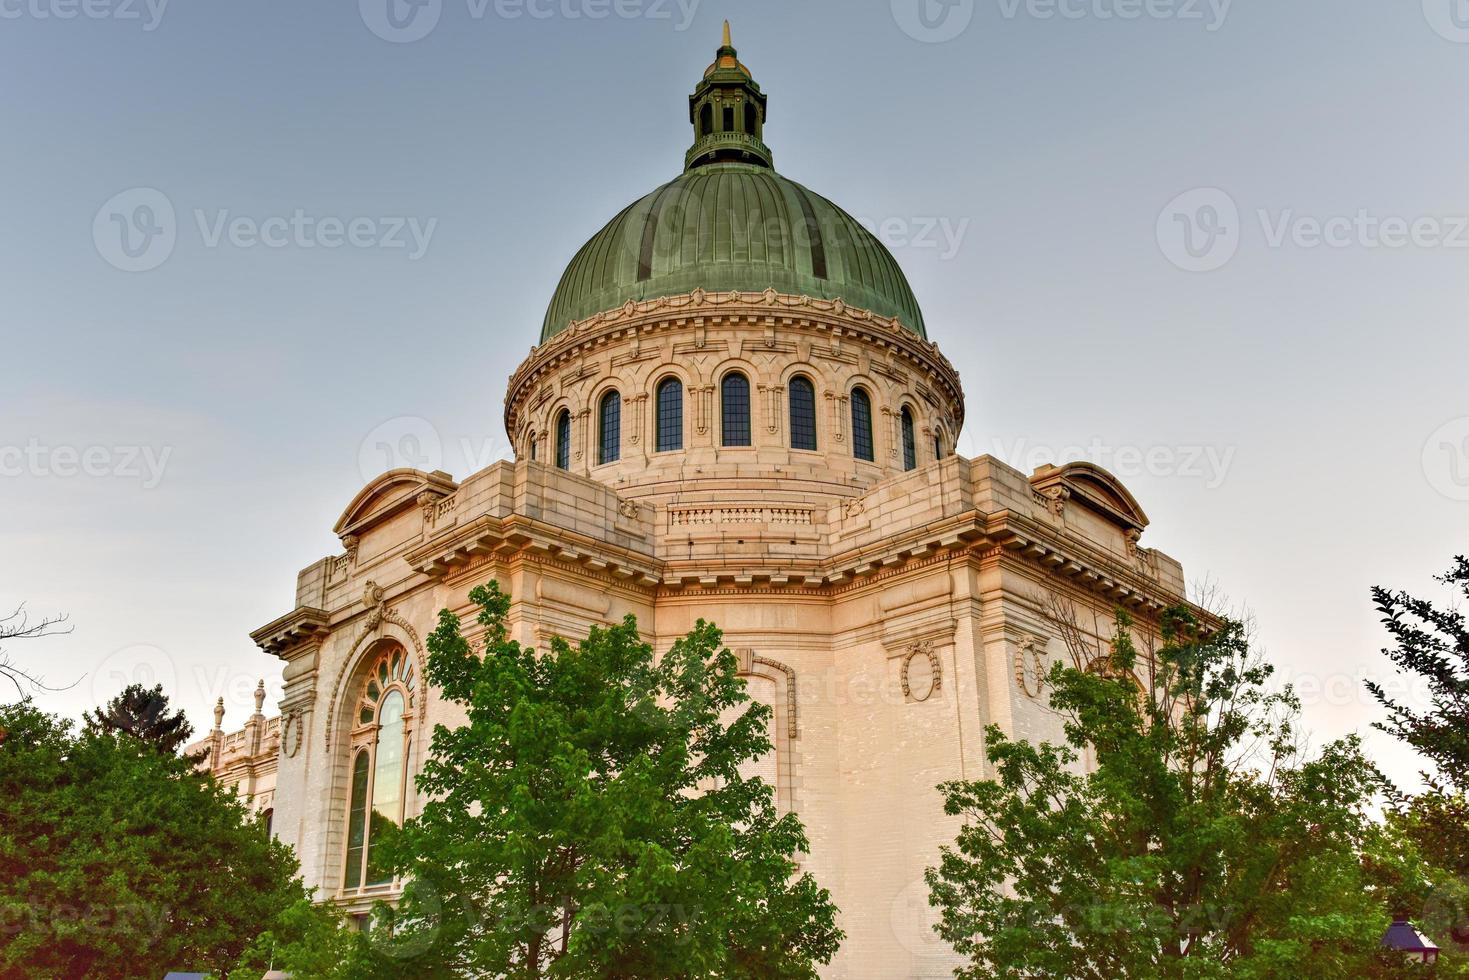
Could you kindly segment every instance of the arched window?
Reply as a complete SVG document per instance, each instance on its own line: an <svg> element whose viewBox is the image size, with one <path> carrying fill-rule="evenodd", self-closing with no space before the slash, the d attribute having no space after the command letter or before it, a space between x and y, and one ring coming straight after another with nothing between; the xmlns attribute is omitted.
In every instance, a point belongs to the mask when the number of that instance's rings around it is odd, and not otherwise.
<svg viewBox="0 0 1469 980"><path fill-rule="evenodd" d="M658 452L662 452L683 449L683 390L681 382L676 378L667 378L658 385L656 396L657 408L657 431L656 446Z"/></svg>
<svg viewBox="0 0 1469 980"><path fill-rule="evenodd" d="M599 402L599 431L600 435L598 455L598 464L605 464L617 461L620 457L620 408L621 400L620 395L616 390L605 393Z"/></svg>
<svg viewBox="0 0 1469 980"><path fill-rule="evenodd" d="M940 460L944 458L941 436L935 432L933 439L934 460Z"/></svg>
<svg viewBox="0 0 1469 980"><path fill-rule="evenodd" d="M713 130L713 117L711 104L706 102L700 109L700 136L707 136L711 134Z"/></svg>
<svg viewBox="0 0 1469 980"><path fill-rule="evenodd" d="M900 419L902 434L904 469L911 471L917 467L914 423L912 414L909 407L902 407Z"/></svg>
<svg viewBox="0 0 1469 980"><path fill-rule="evenodd" d="M851 417L853 437L853 453L856 458L868 461L875 460L872 426L872 413L870 397L864 388L858 387L853 389L851 397Z"/></svg>
<svg viewBox="0 0 1469 980"><path fill-rule="evenodd" d="M531 432L528 437L529 443L529 457L531 461L536 461L538 456L537 447L537 438L534 432Z"/></svg>
<svg viewBox="0 0 1469 980"><path fill-rule="evenodd" d="M407 718L416 682L412 661L400 646L385 650L369 671L358 706L352 741L354 749L348 807L345 887L349 889L391 883L393 873L385 867L378 847L383 827L388 823L401 825L405 812L411 749Z"/></svg>
<svg viewBox="0 0 1469 980"><path fill-rule="evenodd" d="M732 372L725 375L721 384L721 402L722 446L751 446L751 419L749 382L743 374Z"/></svg>
<svg viewBox="0 0 1469 980"><path fill-rule="evenodd" d="M791 446L795 449L815 451L817 448L816 415L814 386L811 381L803 376L796 376L790 380L789 394Z"/></svg>
<svg viewBox="0 0 1469 980"><path fill-rule="evenodd" d="M745 108L745 129L746 133L753 136L757 134L758 111L753 103L746 103Z"/></svg>
<svg viewBox="0 0 1469 980"><path fill-rule="evenodd" d="M735 114L732 106L725 106L722 113L723 119L723 132L735 132Z"/></svg>
<svg viewBox="0 0 1469 980"><path fill-rule="evenodd" d="M557 416L555 426L555 464L559 469L569 470L571 433L571 418L569 410L562 410Z"/></svg>

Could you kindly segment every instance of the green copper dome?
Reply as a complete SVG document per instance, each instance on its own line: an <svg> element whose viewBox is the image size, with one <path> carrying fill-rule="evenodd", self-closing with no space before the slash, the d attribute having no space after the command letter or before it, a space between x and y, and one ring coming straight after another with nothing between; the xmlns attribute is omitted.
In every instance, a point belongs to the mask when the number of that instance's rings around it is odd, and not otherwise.
<svg viewBox="0 0 1469 980"><path fill-rule="evenodd" d="M876 237L838 206L774 171L769 150L761 140L766 110L765 98L728 42L727 25L725 43L689 101L696 139L686 158L686 172L625 208L579 250L565 271L548 308L542 331L542 343L577 321L637 301L690 293L699 287L709 292L776 290L781 293L841 300L849 306L900 319L904 327L926 337L920 308L897 262Z"/></svg>

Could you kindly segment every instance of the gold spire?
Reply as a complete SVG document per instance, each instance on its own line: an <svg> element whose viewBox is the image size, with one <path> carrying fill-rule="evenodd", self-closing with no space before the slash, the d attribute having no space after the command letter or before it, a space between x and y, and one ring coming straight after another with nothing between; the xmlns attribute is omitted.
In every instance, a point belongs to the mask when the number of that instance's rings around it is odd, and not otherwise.
<svg viewBox="0 0 1469 980"><path fill-rule="evenodd" d="M723 23L723 39L722 43L724 47L731 47L732 45L730 23L726 18Z"/></svg>

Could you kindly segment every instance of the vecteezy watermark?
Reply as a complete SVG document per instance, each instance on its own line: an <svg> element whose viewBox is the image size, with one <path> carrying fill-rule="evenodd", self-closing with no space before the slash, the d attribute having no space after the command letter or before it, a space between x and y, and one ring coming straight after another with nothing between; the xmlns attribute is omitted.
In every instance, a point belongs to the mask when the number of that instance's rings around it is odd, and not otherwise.
<svg viewBox="0 0 1469 980"><path fill-rule="evenodd" d="M893 18L902 31L915 40L926 43L942 43L956 38L967 29L975 13L975 0L891 0L891 10Z"/></svg>
<svg viewBox="0 0 1469 980"><path fill-rule="evenodd" d="M209 210L195 207L191 212L201 245L208 249L342 249L402 251L411 262L426 254L438 224L437 217L424 221L412 216L353 216L317 215L299 207L286 214L261 217L237 214L226 208ZM172 200L156 188L140 188L125 190L106 201L93 218L93 239L99 255L112 266L127 272L142 272L157 268L172 255L180 233Z"/></svg>
<svg viewBox="0 0 1469 980"><path fill-rule="evenodd" d="M443 469L445 464L445 441L436 425L419 416L399 416L381 423L365 436L359 447L358 461L359 473L364 481L369 481L388 471L399 469L410 469L428 472ZM449 443L458 453L457 463L470 473L478 472L499 460L513 457L513 450L503 438L492 436L462 436Z"/></svg>
<svg viewBox="0 0 1469 980"><path fill-rule="evenodd" d="M1440 494L1452 500L1469 501L1469 416L1450 420L1433 432L1423 446L1422 455L1423 471L1430 485Z"/></svg>
<svg viewBox="0 0 1469 980"><path fill-rule="evenodd" d="M0 477L28 477L69 479L79 477L139 480L143 489L155 489L161 481L173 448L136 445L50 446L32 437L23 445L0 445Z"/></svg>
<svg viewBox="0 0 1469 980"><path fill-rule="evenodd" d="M1431 28L1443 38L1456 43L1469 43L1469 0L1422 0L1422 8L1424 16Z"/></svg>
<svg viewBox="0 0 1469 980"><path fill-rule="evenodd" d="M1231 196L1219 188L1199 188L1182 193L1169 202L1158 216L1155 233L1158 244L1164 255L1174 264L1185 271L1206 272L1220 268L1233 258L1239 247L1241 236L1239 209Z"/></svg>
<svg viewBox="0 0 1469 980"><path fill-rule="evenodd" d="M1096 437L1086 444L1057 447L1033 444L1023 438L1007 443L997 439L991 447L972 446L961 436L961 448L966 456L993 455L1026 472L1031 472L1045 465L1064 465L1069 462L1083 460L1097 464L1123 480L1141 476L1202 481L1206 489L1216 489L1223 484L1233 463L1237 450L1235 446L1185 445L1116 446Z"/></svg>
<svg viewBox="0 0 1469 980"><path fill-rule="evenodd" d="M1322 216L1303 214L1290 207L1274 211L1262 208L1254 212L1264 246L1271 249L1399 250L1409 248L1424 250L1456 250L1469 248L1469 215L1390 215L1359 207L1354 213ZM1200 188L1181 194L1166 205L1156 221L1156 238L1161 251L1176 267L1193 272L1215 271L1233 259L1241 247L1245 223L1235 199L1219 188Z"/></svg>
<svg viewBox="0 0 1469 980"><path fill-rule="evenodd" d="M1003 19L1012 21L1022 17L1040 21L1108 21L1169 20L1187 23L1201 23L1209 33L1224 27L1234 0L994 0ZM975 13L976 0L891 0L892 15L899 28L910 37L923 43L942 43L956 38L970 26Z"/></svg>
<svg viewBox="0 0 1469 980"><path fill-rule="evenodd" d="M674 23L674 31L685 32L691 25L701 0L464 0L468 19L479 21L491 16L501 20L584 20L597 21L613 18L628 20L666 20ZM409 43L423 39L436 28L444 12L444 0L358 0L359 15L369 31L383 40L394 43Z"/></svg>
<svg viewBox="0 0 1469 980"><path fill-rule="evenodd" d="M117 650L102 660L89 675L92 703L104 704L130 685L137 684L149 689L160 684L167 693L177 692L177 672L172 658L161 648L145 644L139 644Z"/></svg>
<svg viewBox="0 0 1469 980"><path fill-rule="evenodd" d="M0 0L0 20L72 20L80 17L91 20L138 21L145 32L152 32L160 24L169 0Z"/></svg>
<svg viewBox="0 0 1469 980"><path fill-rule="evenodd" d="M946 261L956 256L960 250L972 220L966 217L955 220L948 217L928 216L909 217L889 217L878 221L858 216L857 221L889 249L939 250L939 259Z"/></svg>
<svg viewBox="0 0 1469 980"><path fill-rule="evenodd" d="M1003 17L1010 21L1022 15L1039 20L1095 20L1099 21L1164 20L1202 23L1206 31L1214 32L1223 27L1234 0L997 0Z"/></svg>

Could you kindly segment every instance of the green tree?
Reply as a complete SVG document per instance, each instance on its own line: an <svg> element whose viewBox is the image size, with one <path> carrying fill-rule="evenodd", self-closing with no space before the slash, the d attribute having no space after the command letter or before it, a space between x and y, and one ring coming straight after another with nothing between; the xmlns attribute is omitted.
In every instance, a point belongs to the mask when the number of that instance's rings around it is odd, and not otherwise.
<svg viewBox="0 0 1469 980"><path fill-rule="evenodd" d="M281 912L298 908L306 897L290 848L264 835L235 796L180 757L163 754L129 736L102 731L71 732L70 724L22 702L0 709L0 880L0 977L59 977L74 978L157 977L174 968L226 973L262 929L275 929L282 938L294 937L301 927Z"/></svg>
<svg viewBox="0 0 1469 980"><path fill-rule="evenodd" d="M429 641L428 679L468 716L458 728L438 727L417 785L430 802L386 844L397 872L409 881L403 904L381 912L380 934L391 930L393 948L365 953L360 975L390 975L409 961L414 976L485 975L514 977L809 978L836 952L841 936L829 896L794 861L809 846L798 818L776 814L771 786L742 777L739 766L769 751L768 708L750 701L717 628L701 622L657 661L632 620L597 630L575 648L558 638L541 654L508 639L508 597L493 583L470 592L484 640L482 655L473 651L455 615L446 609Z"/></svg>
<svg viewBox="0 0 1469 980"><path fill-rule="evenodd" d="M182 710L169 712L169 700L160 683L150 689L138 684L132 684L94 712L84 712L85 725L89 731L124 734L151 745L169 755L177 754L193 735L193 729Z"/></svg>
<svg viewBox="0 0 1469 980"><path fill-rule="evenodd" d="M1428 686L1429 704L1420 710L1391 697L1380 683L1368 682L1367 687L1388 713L1388 720L1375 726L1415 748L1430 764L1425 793L1400 799L1388 821L1417 848L1430 880L1415 905L1406 903L1400 914L1410 918L1443 949L1439 973L1469 976L1469 629L1459 608L1442 608L1406 592L1374 587L1371 595L1394 645L1382 651L1402 673L1422 678ZM1462 556L1438 580L1469 598L1469 560Z"/></svg>
<svg viewBox="0 0 1469 980"><path fill-rule="evenodd" d="M1376 726L1412 746L1432 763L1436 771L1426 774L1433 789L1463 794L1469 790L1469 632L1462 612L1456 608L1438 609L1430 602L1403 592L1374 587L1371 595L1396 646L1382 651L1403 672L1420 676L1428 682L1432 701L1426 710L1418 711L1389 696L1380 684L1368 681L1367 688L1389 713L1389 720ZM1437 579L1469 598L1469 560L1460 555L1449 572Z"/></svg>
<svg viewBox="0 0 1469 980"><path fill-rule="evenodd" d="M941 912L939 931L969 962L960 977L1345 977L1393 969L1377 947L1388 920L1387 897L1363 867L1362 854L1381 852L1380 864L1393 866L1394 844L1367 815L1382 780L1353 739L1332 743L1313 759L1301 759L1291 724L1300 707L1291 689L1268 691L1271 669L1252 652L1242 626L1229 622L1207 635L1186 609L1165 614L1158 648L1140 659L1127 617L1121 613L1104 670L1058 663L1048 675L1051 705L1062 717L1066 744L1028 744L987 729L987 753L995 778L944 784L947 813L965 818L956 842L928 874L932 902ZM1095 762L1088 772L1078 771L1083 751Z"/></svg>

